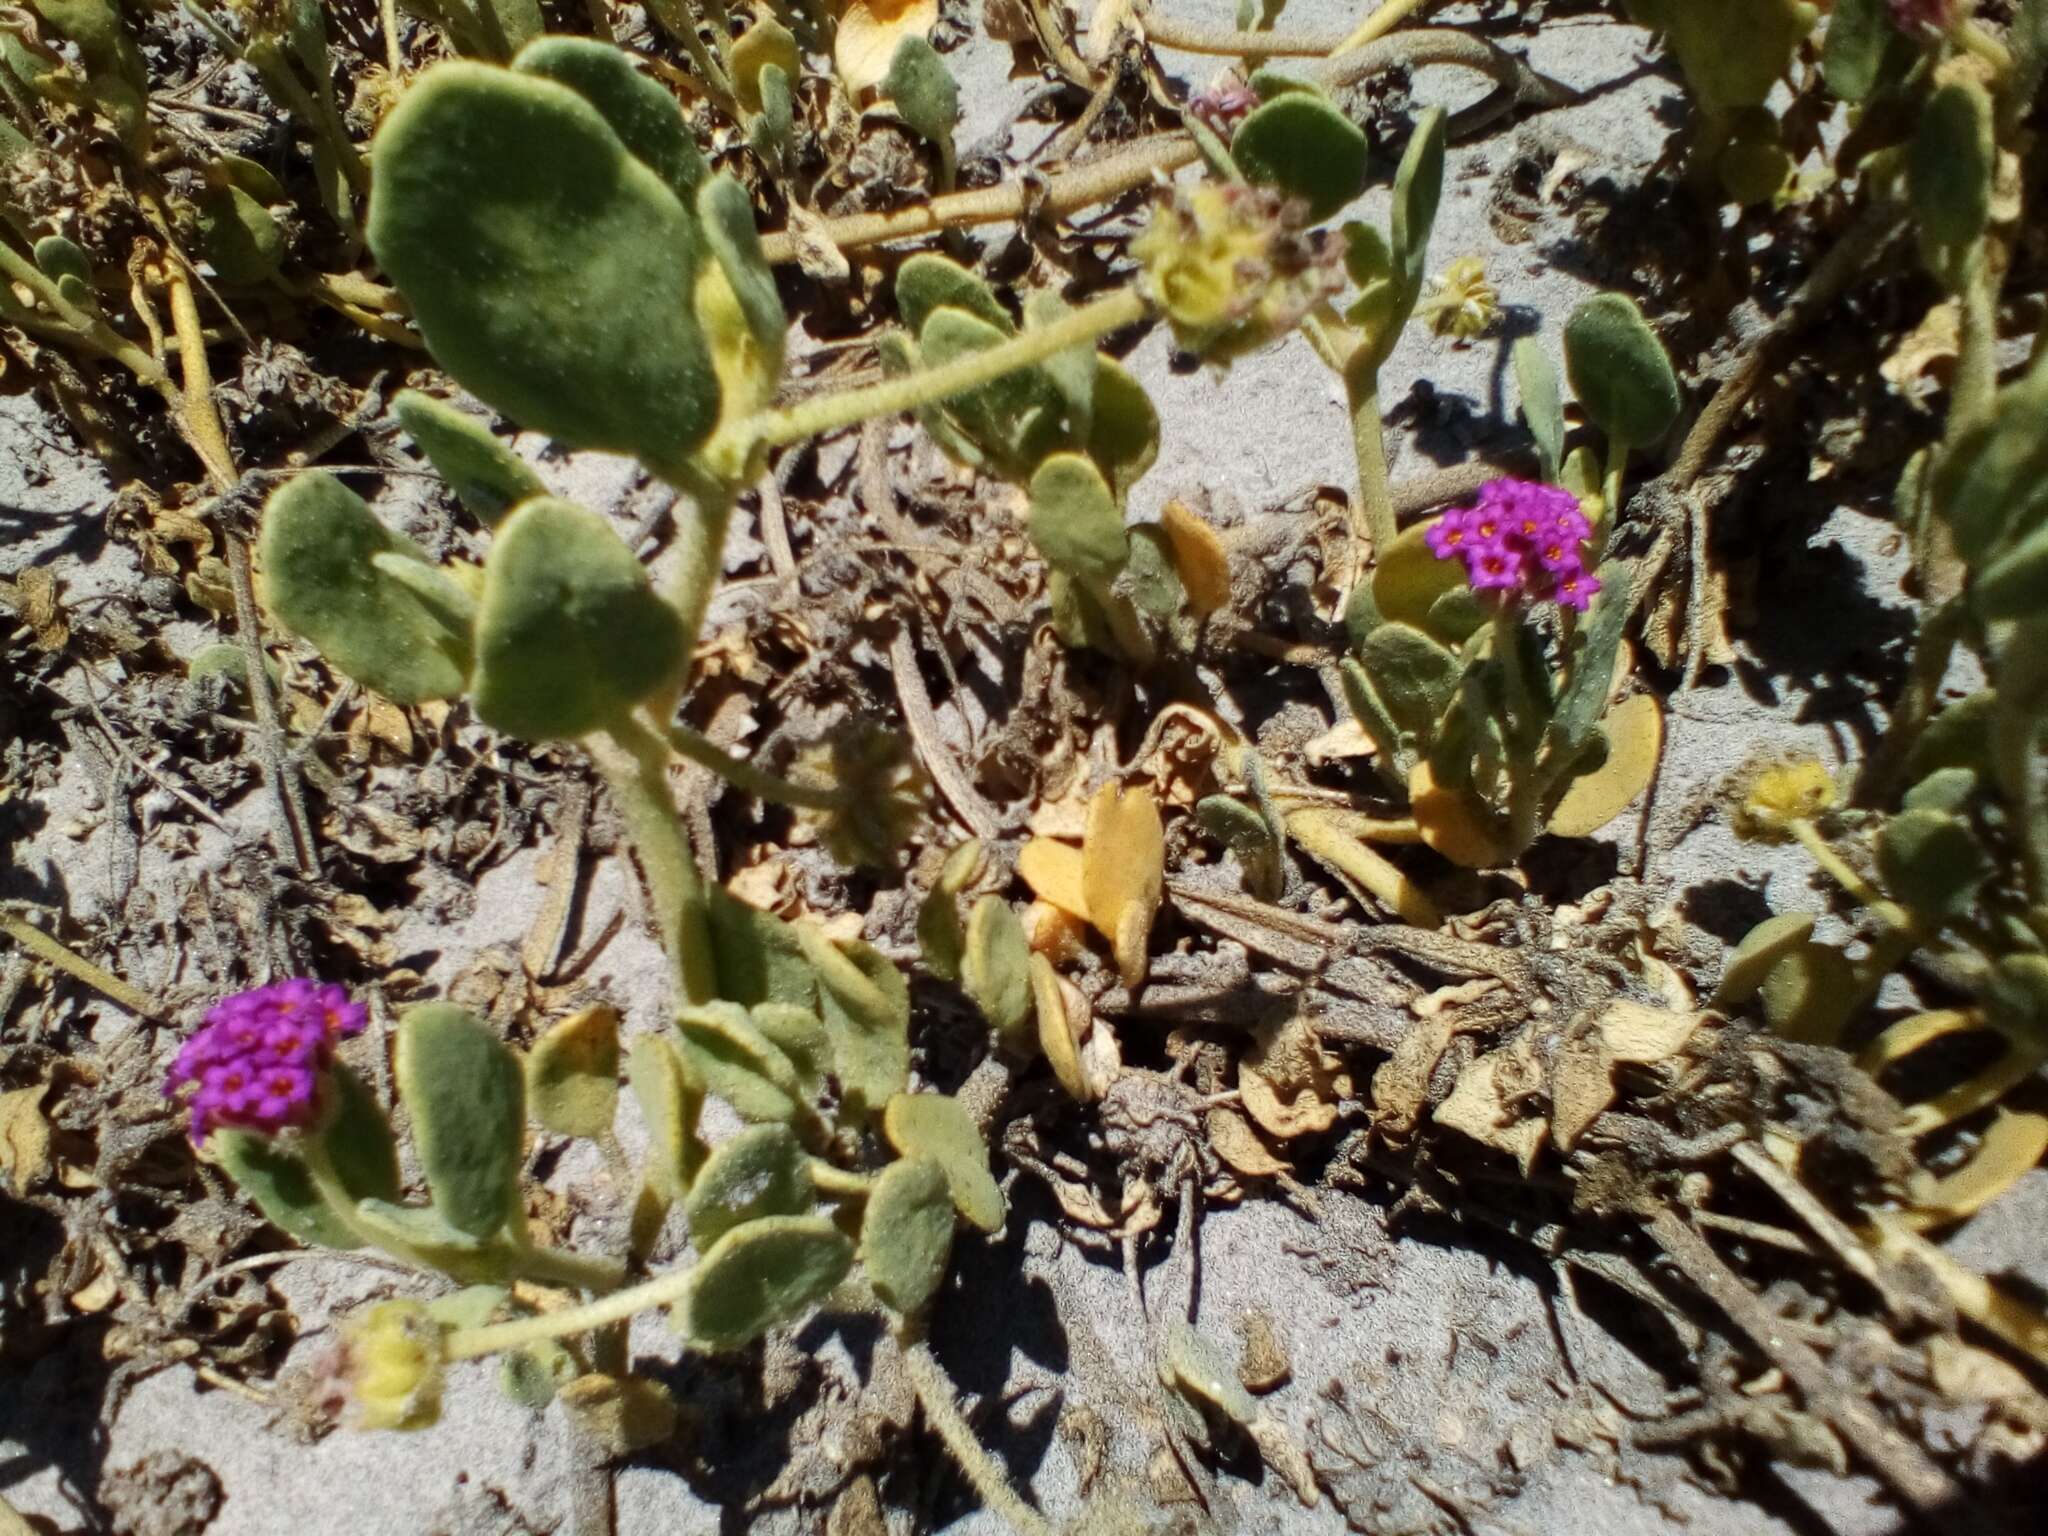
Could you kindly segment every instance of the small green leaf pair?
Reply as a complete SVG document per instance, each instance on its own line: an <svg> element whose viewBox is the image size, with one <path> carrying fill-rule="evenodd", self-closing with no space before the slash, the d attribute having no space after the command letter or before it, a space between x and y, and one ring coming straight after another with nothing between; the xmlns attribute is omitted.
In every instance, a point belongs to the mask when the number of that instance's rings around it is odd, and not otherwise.
<svg viewBox="0 0 2048 1536"><path fill-rule="evenodd" d="M481 719L498 729L531 740L570 738L601 728L664 682L680 664L684 644L679 617L652 589L643 568L603 518L568 502L532 495L499 523L482 571L437 565L416 543L388 529L363 501L331 475L314 471L287 484L269 502L258 545L267 607L283 625L308 640L343 674L402 705L470 694ZM526 489L512 476L495 477L472 463L461 472L473 495L498 500ZM475 446L458 433L443 451Z"/></svg>
<svg viewBox="0 0 2048 1536"><path fill-rule="evenodd" d="M1684 401L1668 353L1632 299L1620 294L1599 294L1581 303L1567 320L1563 338L1567 375L1585 418L1607 437L1611 464L1616 454L1657 444L1677 421ZM1565 450L1566 427L1562 394L1556 371L1534 337L1517 341L1512 357L1523 417L1532 432L1544 480L1574 488L1599 484L1599 473L1590 467L1569 468Z"/></svg>
<svg viewBox="0 0 2048 1536"><path fill-rule="evenodd" d="M1359 337L1346 371L1371 378L1383 367L1420 300L1425 278L1428 249L1441 199L1446 141L1446 116L1441 108L1429 108L1420 118L1394 177L1391 219L1386 234L1358 219L1343 225L1346 269L1358 295L1344 310L1344 319Z"/></svg>

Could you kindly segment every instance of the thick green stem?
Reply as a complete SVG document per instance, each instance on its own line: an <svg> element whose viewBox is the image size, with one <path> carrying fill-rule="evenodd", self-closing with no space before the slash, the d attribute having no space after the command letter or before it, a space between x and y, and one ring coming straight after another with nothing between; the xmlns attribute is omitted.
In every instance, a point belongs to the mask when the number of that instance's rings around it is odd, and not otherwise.
<svg viewBox="0 0 2048 1536"><path fill-rule="evenodd" d="M902 1350L907 1371L926 1418L989 1509L1023 1536L1052 1536L1052 1526L1014 1491L1002 1469L982 1446L958 1408L954 1386L947 1372L921 1340L903 1339Z"/></svg>
<svg viewBox="0 0 2048 1536"><path fill-rule="evenodd" d="M145 350L118 333L100 319L81 310L64 298L54 282L7 244L0 242L0 276L23 285L89 348L128 368L139 381L174 399L176 387L162 365Z"/></svg>
<svg viewBox="0 0 2048 1536"><path fill-rule="evenodd" d="M693 1005L714 1000L718 985L703 884L667 778L669 752L666 744L636 717L616 723L590 744L620 809L646 876L681 1002Z"/></svg>
<svg viewBox="0 0 2048 1536"><path fill-rule="evenodd" d="M624 1267L618 1260L587 1255L553 1247L521 1243L512 1250L509 1266L518 1277L536 1283L603 1294L616 1290L624 1280Z"/></svg>
<svg viewBox="0 0 2048 1536"><path fill-rule="evenodd" d="M1374 361L1356 356L1344 374L1353 443L1359 475L1359 509L1363 533L1371 542L1374 561L1383 560L1398 531L1390 487L1390 478L1378 392L1378 369ZM1359 520L1354 522L1354 537L1361 531Z"/></svg>
<svg viewBox="0 0 2048 1536"><path fill-rule="evenodd" d="M642 1312L672 1304L683 1298L694 1279L694 1267L669 1272L578 1306L476 1328L454 1330L445 1337L445 1355L450 1361L484 1357L537 1343L594 1331L628 1320Z"/></svg>
<svg viewBox="0 0 2048 1536"><path fill-rule="evenodd" d="M706 613L723 571L723 556L734 502L730 488L705 476L692 474L681 478L677 483L695 502L695 516L679 520L678 563L669 583L669 601L678 614L685 643L681 672L676 681L677 693L686 684L695 649L700 642ZM666 718L672 702L655 712L656 719Z"/></svg>
<svg viewBox="0 0 2048 1536"><path fill-rule="evenodd" d="M845 805L846 796L838 790L798 784L760 767L729 752L699 732L676 723L667 727L668 743L677 754L708 769L742 791L768 801L821 811L835 811Z"/></svg>
<svg viewBox="0 0 2048 1536"><path fill-rule="evenodd" d="M897 414L975 390L1015 371L1042 363L1073 347L1083 345L1144 319L1149 304L1135 286L1129 286L1084 306L1043 327L1025 331L996 346L955 361L867 387L814 398L783 409L765 411L739 424L735 432L755 447L783 446L872 418Z"/></svg>
<svg viewBox="0 0 2048 1536"><path fill-rule="evenodd" d="M1944 438L1951 443L1991 413L1997 381L1996 295L1990 278L1984 243L1980 241L1966 257L1958 297L1960 310L1958 356Z"/></svg>

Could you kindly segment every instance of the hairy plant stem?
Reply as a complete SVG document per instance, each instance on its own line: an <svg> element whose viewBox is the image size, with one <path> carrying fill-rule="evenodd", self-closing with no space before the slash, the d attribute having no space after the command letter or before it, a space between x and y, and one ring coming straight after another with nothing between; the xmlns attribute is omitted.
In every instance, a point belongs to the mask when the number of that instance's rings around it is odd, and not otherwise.
<svg viewBox="0 0 2048 1536"><path fill-rule="evenodd" d="M1992 410L1997 382L1996 290L1991 276L1985 243L1979 240L1965 259L1957 296L1959 307L1959 336L1958 355L1944 437L1950 443L1988 417Z"/></svg>
<svg viewBox="0 0 2048 1536"><path fill-rule="evenodd" d="M723 571L723 555L733 508L733 490L727 485L702 474L690 473L674 478L674 483L694 500L695 517L678 520L678 561L669 583L668 600L678 615L684 640L683 659L670 697L651 711L656 720L666 719L687 682L709 605Z"/></svg>
<svg viewBox="0 0 2048 1536"><path fill-rule="evenodd" d="M1884 894L1859 872L1855 870L1827 840L1812 820L1800 819L1790 823L1794 837L1820 868L1850 895L1894 931L1915 932L1919 926L1912 914Z"/></svg>
<svg viewBox="0 0 2048 1536"><path fill-rule="evenodd" d="M215 491L223 495L235 485L237 474L219 413L213 398L213 387L200 317L190 275L175 254L166 260L164 272L166 290L179 347L182 382L178 411L184 435L205 466Z"/></svg>
<svg viewBox="0 0 2048 1536"><path fill-rule="evenodd" d="M874 418L933 404L981 387L1015 371L1042 363L1070 348L1083 345L1146 318L1150 305L1134 283L1090 303L1045 326L1026 330L996 346L946 364L843 393L819 396L785 408L762 412L737 426L735 433L757 447L782 446Z"/></svg>
<svg viewBox="0 0 2048 1536"><path fill-rule="evenodd" d="M596 1330L629 1320L642 1312L672 1304L684 1298L696 1276L693 1266L668 1272L573 1307L474 1328L452 1330L445 1339L445 1356L451 1361L477 1358Z"/></svg>
<svg viewBox="0 0 2048 1536"><path fill-rule="evenodd" d="M628 835L642 864L681 1002L693 1005L713 1000L718 986L703 885L668 779L669 750L666 742L638 716L629 716L588 742L626 821Z"/></svg>
<svg viewBox="0 0 2048 1536"><path fill-rule="evenodd" d="M1361 532L1370 540L1374 563L1384 558L1399 530L1391 497L1389 469L1378 392L1378 364L1373 358L1354 356L1343 373L1354 450L1359 474L1359 507L1363 528L1354 522L1354 538Z"/></svg>
<svg viewBox="0 0 2048 1536"><path fill-rule="evenodd" d="M327 1151L322 1134L304 1136L296 1149L319 1198L337 1222L363 1244L429 1273L444 1273L432 1259L409 1244L399 1242L360 1219L355 1197L348 1191ZM623 1266L613 1260L590 1257L558 1249L536 1246L523 1240L502 1242L489 1254L502 1260L509 1276L549 1286L604 1292L614 1290L623 1280Z"/></svg>
<svg viewBox="0 0 2048 1536"><path fill-rule="evenodd" d="M1333 55L1340 55L1363 47L1381 38L1417 11L1429 4L1431 0L1384 0L1350 35L1331 51Z"/></svg>
<svg viewBox="0 0 2048 1536"><path fill-rule="evenodd" d="M146 996L100 967L78 955L59 940L19 918L0 911L0 932L37 958L59 969L131 1012L143 1018L161 1021L162 1015Z"/></svg>
<svg viewBox="0 0 2048 1536"><path fill-rule="evenodd" d="M947 1372L922 1339L907 1336L899 1338L906 1370L926 1418L988 1508L1023 1536L1053 1536L1053 1526L1013 1490L1007 1476L979 1441L958 1407L956 1390Z"/></svg>
<svg viewBox="0 0 2048 1536"><path fill-rule="evenodd" d="M1285 831L1312 857L1359 885L1411 927L1433 930L1442 925L1442 916L1433 901L1393 863L1381 856L1345 828L1340 813L1322 809L1298 809L1284 815Z"/></svg>
<svg viewBox="0 0 2048 1536"><path fill-rule="evenodd" d="M1186 133L1171 132L1140 139L1098 158L1029 182L1022 180L940 196L925 203L883 213L852 215L820 222L818 235L842 251L1024 217L1027 210L1057 217L1100 203L1151 183L1156 173L1170 173L1197 159L1195 143ZM773 265L798 261L800 244L793 230L763 235L763 255Z"/></svg>
<svg viewBox="0 0 2048 1536"><path fill-rule="evenodd" d="M839 790L798 784L727 751L705 735L685 725L672 724L666 728L669 745L679 755L715 773L736 788L763 800L819 811L834 811L846 804L847 796Z"/></svg>

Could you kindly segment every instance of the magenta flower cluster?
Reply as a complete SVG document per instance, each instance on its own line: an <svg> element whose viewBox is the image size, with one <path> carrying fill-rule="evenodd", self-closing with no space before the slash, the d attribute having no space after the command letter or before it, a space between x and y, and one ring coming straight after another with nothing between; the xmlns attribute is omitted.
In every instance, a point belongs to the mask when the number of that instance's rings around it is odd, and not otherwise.
<svg viewBox="0 0 2048 1536"><path fill-rule="evenodd" d="M1592 529L1575 496L1562 488L1535 482L1504 478L1482 485L1474 507L1452 509L1439 517L1425 537L1437 559L1462 559L1472 587L1538 600L1553 600L1582 612L1602 584L1586 570L1583 545Z"/></svg>
<svg viewBox="0 0 2048 1536"><path fill-rule="evenodd" d="M1903 31L1919 35L1937 35L1945 32L1955 23L1953 0L1889 0L1889 6L1895 25Z"/></svg>
<svg viewBox="0 0 2048 1536"><path fill-rule="evenodd" d="M365 1006L350 1001L341 986L293 978L229 997L209 1010L204 1026L185 1043L166 1079L167 1096L190 1084L198 1089L190 1101L191 1139L201 1145L217 1127L235 1127L273 1135L289 1127L305 1127L314 1121L321 1075L332 1065L337 1042L362 1031L368 1018Z"/></svg>

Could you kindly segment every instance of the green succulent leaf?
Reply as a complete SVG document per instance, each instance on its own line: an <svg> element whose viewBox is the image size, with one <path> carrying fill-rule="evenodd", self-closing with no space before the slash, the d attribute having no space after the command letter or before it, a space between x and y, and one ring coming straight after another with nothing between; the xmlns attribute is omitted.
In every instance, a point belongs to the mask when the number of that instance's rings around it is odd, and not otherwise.
<svg viewBox="0 0 2048 1536"><path fill-rule="evenodd" d="M898 43L881 86L881 93L893 104L899 117L920 137L933 144L950 146L959 115L959 89L935 49L924 37L911 32Z"/></svg>
<svg viewBox="0 0 2048 1536"><path fill-rule="evenodd" d="M1627 10L1642 24L1665 32L1669 46L1702 106L1717 117L1742 107L1762 105L1778 81L1789 71L1799 46L1812 30L1820 13L1806 0L1723 0L1712 6L1702 6L1691 0L1626 0Z"/></svg>
<svg viewBox="0 0 2048 1536"><path fill-rule="evenodd" d="M1422 631L1404 623L1390 622L1372 631L1360 660L1374 690L1403 736L1418 744L1430 741L1464 671L1457 657Z"/></svg>
<svg viewBox="0 0 2048 1536"><path fill-rule="evenodd" d="M1854 966L1838 948L1809 940L1785 953L1768 972L1760 992L1763 1010L1774 1031L1786 1038L1806 1044L1837 1044L1859 999Z"/></svg>
<svg viewBox="0 0 2048 1536"><path fill-rule="evenodd" d="M807 1156L791 1129L779 1123L749 1126L713 1150L683 1201L693 1243L704 1254L726 1233L745 1222L773 1216L806 1216L816 1201Z"/></svg>
<svg viewBox="0 0 2048 1536"><path fill-rule="evenodd" d="M1631 298L1608 292L1582 302L1567 320L1564 335L1566 368L1574 391L1589 419L1612 439L1630 448L1654 444L1671 428L1683 406L1678 383L1666 351Z"/></svg>
<svg viewBox="0 0 2048 1536"><path fill-rule="evenodd" d="M582 1373L575 1357L559 1342L547 1340L506 1353L500 1361L499 1388L514 1403L536 1412L546 1409L561 1389Z"/></svg>
<svg viewBox="0 0 2048 1536"><path fill-rule="evenodd" d="M1888 0L1837 0L1826 31L1821 60L1822 77L1830 90L1847 101L1860 102L1872 95L1882 76L1887 56L1903 42L1889 12Z"/></svg>
<svg viewBox="0 0 2048 1536"><path fill-rule="evenodd" d="M411 1115L413 1140L438 1214L457 1230L480 1239L496 1235L521 1209L519 1178L525 1125L524 1076L519 1060L491 1028L458 1006L426 1003L408 1010L400 1019L396 1038L395 1073L400 1095Z"/></svg>
<svg viewBox="0 0 2048 1536"><path fill-rule="evenodd" d="M683 1334L698 1347L715 1351L737 1350L823 1299L846 1277L854 1260L854 1245L828 1217L765 1217L736 1227L719 1239L698 1263L688 1295L677 1308L676 1321Z"/></svg>
<svg viewBox="0 0 2048 1536"><path fill-rule="evenodd" d="M674 1041L662 1035L642 1035L633 1042L628 1055L628 1077L648 1133L649 1145L644 1172L647 1185L664 1207L679 1199L688 1191L709 1152L697 1132L705 1092Z"/></svg>
<svg viewBox="0 0 2048 1536"><path fill-rule="evenodd" d="M720 174L707 183L697 199L697 209L705 241L726 284L738 324L721 323L701 285L695 302L712 348L724 398L721 420L729 420L764 406L772 398L780 378L786 345L787 321L772 272L762 253L750 194L731 176Z"/></svg>
<svg viewBox="0 0 2048 1536"><path fill-rule="evenodd" d="M502 1248L451 1224L437 1207L417 1207L372 1198L358 1202L354 1220L381 1248L439 1269L451 1278L464 1283L490 1283L500 1277L503 1267Z"/></svg>
<svg viewBox="0 0 2048 1536"><path fill-rule="evenodd" d="M677 1016L680 1051L692 1077L710 1093L727 1102L742 1119L759 1123L786 1123L805 1128L810 1141L822 1130L804 1094L795 1066L781 1049L760 1032L745 1009L730 1002L716 1002L681 1010Z"/></svg>
<svg viewBox="0 0 2048 1536"><path fill-rule="evenodd" d="M831 1032L814 1009L770 1001L753 1004L748 1013L757 1030L787 1056L797 1074L798 1085L807 1097L814 1099L822 1092L828 1078L837 1074L837 1061Z"/></svg>
<svg viewBox="0 0 2048 1536"><path fill-rule="evenodd" d="M1966 820L1949 812L1914 808L1888 818L1878 840L1878 862L1888 891L1911 908L1943 918L1966 913L1992 872L1991 861Z"/></svg>
<svg viewBox="0 0 2048 1536"><path fill-rule="evenodd" d="M1357 660L1346 656L1339 663L1340 683L1346 705L1377 750L1377 761L1391 776L1404 781L1415 755L1384 700L1377 691L1368 672Z"/></svg>
<svg viewBox="0 0 2048 1536"><path fill-rule="evenodd" d="M1976 242L1988 227L1996 153L1991 100L1983 88L1972 81L1957 81L1937 88L1922 110L1906 163L1909 196L1925 240L1942 256L1936 267L1945 267L1951 252L1958 252Z"/></svg>
<svg viewBox="0 0 2048 1536"><path fill-rule="evenodd" d="M909 986L891 960L865 943L834 944L815 925L801 924L795 930L820 986L821 1015L831 1039L842 1096L842 1117L857 1125L872 1117L907 1082L910 1059L908 1032L910 1012Z"/></svg>
<svg viewBox="0 0 2048 1536"><path fill-rule="evenodd" d="M1015 333L1014 323L988 284L959 263L936 253L922 252L909 257L897 271L895 290L899 313L912 334L920 334L932 314L941 307L950 307L974 315L1007 336Z"/></svg>
<svg viewBox="0 0 2048 1536"><path fill-rule="evenodd" d="M468 616L436 602L374 562L378 556L400 557L432 572L431 558L418 545L386 528L365 503L332 475L316 470L294 478L270 497L257 544L266 608L285 627L310 642L343 674L394 702L407 705L459 695L465 688L471 657Z"/></svg>
<svg viewBox="0 0 2048 1536"><path fill-rule="evenodd" d="M1564 454L1565 424L1558 374L1538 341L1530 336L1516 341L1511 355L1519 392L1521 414L1535 441L1543 478L1554 483L1559 479Z"/></svg>
<svg viewBox="0 0 2048 1536"><path fill-rule="evenodd" d="M1902 799L1902 808L1907 811L1933 811L1954 814L1961 814L1978 791L1981 781L1975 768L1958 766L1938 769L1922 778L1906 791Z"/></svg>
<svg viewBox="0 0 2048 1536"><path fill-rule="evenodd" d="M2048 512L2048 434L2040 430L2041 421L2048 418L2048 353L2042 354L2020 381L1998 392L1989 419L1964 430L1934 465L1930 485L1934 508L1953 531L1959 552L1971 566L1983 566L2002 542L2023 531Z"/></svg>
<svg viewBox="0 0 2048 1536"><path fill-rule="evenodd" d="M722 998L750 1007L771 1001L814 1012L818 1005L817 980L792 925L733 896L722 887L713 887L708 894L707 906Z"/></svg>
<svg viewBox="0 0 2048 1536"><path fill-rule="evenodd" d="M664 473L675 474L718 420L718 383L691 304L701 243L693 217L662 175L636 156L590 99L555 80L464 61L444 61L412 83L376 136L368 237L379 263L405 295L436 360L489 406L568 445L634 454Z"/></svg>
<svg viewBox="0 0 2048 1536"><path fill-rule="evenodd" d="M1092 410L1086 442L1088 454L1102 471L1120 504L1157 458L1160 441L1159 416L1142 384L1112 359L1100 354L1095 357Z"/></svg>
<svg viewBox="0 0 2048 1536"><path fill-rule="evenodd" d="M1418 122L1395 176L1389 234L1393 260L1401 275L1405 310L1411 310L1420 293L1430 241L1441 198L1448 119L1442 107L1428 107Z"/></svg>
<svg viewBox="0 0 2048 1536"><path fill-rule="evenodd" d="M495 728L529 741L581 736L619 717L674 674L685 643L677 614L652 588L644 569L604 519L571 503L543 496L523 503L501 524L486 561L476 629L475 705L480 718Z"/></svg>
<svg viewBox="0 0 2048 1536"><path fill-rule="evenodd" d="M1270 186L1305 203L1311 224L1327 219L1356 197L1363 188L1367 162L1367 141L1363 131L1317 93L1288 91L1270 97L1244 119L1231 140L1231 155L1247 179L1256 184Z"/></svg>
<svg viewBox="0 0 2048 1536"><path fill-rule="evenodd" d="M1053 377L1044 368L1025 368L926 410L921 419L949 421L953 434L933 434L950 453L960 437L972 445L968 463L1012 480L1025 481L1048 454L1068 444L1067 403ZM974 313L948 305L935 308L918 334L918 349L925 367L934 369L999 345L1011 333Z"/></svg>
<svg viewBox="0 0 2048 1536"><path fill-rule="evenodd" d="M991 893L978 899L968 918L960 966L960 985L1007 1047L1028 1055L1035 1045L1035 1024L1029 970L1029 949L1023 927L1010 903Z"/></svg>
<svg viewBox="0 0 2048 1536"><path fill-rule="evenodd" d="M208 1138L208 1152L273 1225L305 1245L346 1251L362 1246L363 1241L319 1195L305 1161L279 1143L258 1133L220 1128Z"/></svg>
<svg viewBox="0 0 2048 1536"><path fill-rule="evenodd" d="M1592 739L1612 691L1615 662L1633 600L1631 576L1626 565L1610 560L1595 573L1602 584L1582 625L1580 642L1565 685L1559 690L1549 738L1560 762L1574 759Z"/></svg>
<svg viewBox="0 0 2048 1536"><path fill-rule="evenodd" d="M865 1206L858 1257L878 1298L902 1316L916 1317L926 1309L943 1282L956 1220L947 1178L939 1164L918 1156L895 1161L884 1170Z"/></svg>
<svg viewBox="0 0 2048 1536"><path fill-rule="evenodd" d="M957 982L966 939L957 898L982 865L983 846L978 839L969 839L950 850L932 887L920 907L917 925L921 954L927 969L943 980Z"/></svg>
<svg viewBox="0 0 2048 1536"><path fill-rule="evenodd" d="M617 1011L600 1003L559 1021L542 1032L526 1055L527 1095L535 1122L558 1134L596 1140L612 1132L617 1108L621 1054Z"/></svg>
<svg viewBox="0 0 2048 1536"><path fill-rule="evenodd" d="M1123 568L1130 555L1129 541L1115 496L1095 463L1078 453L1059 453L1047 458L1030 479L1030 529L1033 542L1048 564L1090 586L1108 586Z"/></svg>
<svg viewBox="0 0 2048 1536"><path fill-rule="evenodd" d="M711 173L673 94L638 68L624 50L586 38L552 34L522 49L512 66L517 72L555 81L577 92L602 115L628 152L654 171L688 209Z"/></svg>
<svg viewBox="0 0 2048 1536"><path fill-rule="evenodd" d="M990 1169L987 1147L971 1116L955 1097L934 1093L899 1093L889 1101L884 1114L884 1132L891 1145L903 1156L927 1158L943 1169L958 1213L972 1225L987 1233L1000 1229L1005 1215L1005 1202Z"/></svg>
<svg viewBox="0 0 2048 1536"><path fill-rule="evenodd" d="M393 399L393 412L401 426L464 505L486 528L494 528L513 507L530 498L546 495L546 487L529 465L493 434L485 423L445 402L414 390L405 390Z"/></svg>
<svg viewBox="0 0 2048 1536"><path fill-rule="evenodd" d="M1206 797L1195 805L1196 818L1206 832L1224 844L1238 858L1247 891L1260 900L1277 901L1281 893L1283 873L1280 844L1266 818L1256 806L1228 795L1219 794Z"/></svg>

